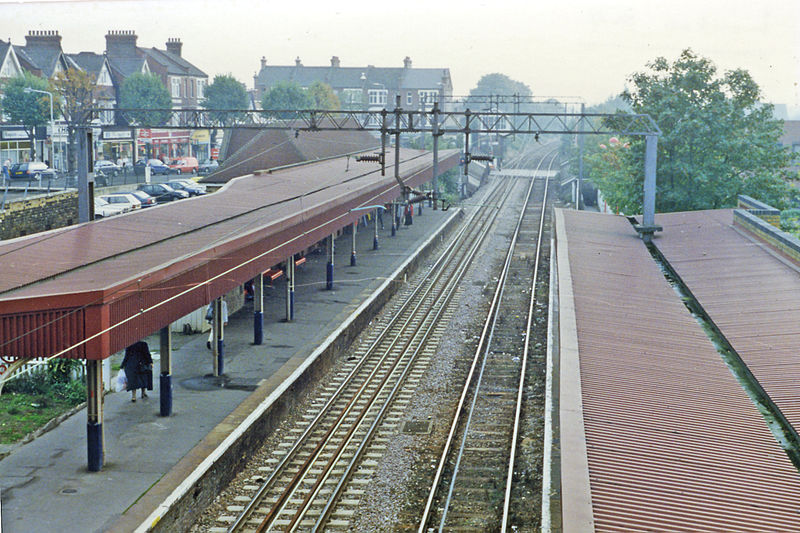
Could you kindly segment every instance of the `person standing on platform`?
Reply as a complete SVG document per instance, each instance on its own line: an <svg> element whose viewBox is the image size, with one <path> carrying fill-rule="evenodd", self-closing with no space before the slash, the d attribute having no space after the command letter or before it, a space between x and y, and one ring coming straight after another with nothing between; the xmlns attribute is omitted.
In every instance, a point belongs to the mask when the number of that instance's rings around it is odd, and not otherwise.
<svg viewBox="0 0 800 533"><path fill-rule="evenodd" d="M207 309L206 316L206 321L212 325L207 342L207 348L210 349L212 348L211 342L213 341L214 331L213 327L214 315L214 302L212 301L209 305ZM228 309L227 304L224 298L222 300L222 319L223 327L228 326ZM222 340L221 336L219 340Z"/></svg>
<svg viewBox="0 0 800 533"><path fill-rule="evenodd" d="M139 341L126 348L125 355L121 364L124 370L127 381L127 390L132 392L132 402L136 402L136 390L141 388L141 398L147 398L146 390L152 390L152 360L147 342Z"/></svg>

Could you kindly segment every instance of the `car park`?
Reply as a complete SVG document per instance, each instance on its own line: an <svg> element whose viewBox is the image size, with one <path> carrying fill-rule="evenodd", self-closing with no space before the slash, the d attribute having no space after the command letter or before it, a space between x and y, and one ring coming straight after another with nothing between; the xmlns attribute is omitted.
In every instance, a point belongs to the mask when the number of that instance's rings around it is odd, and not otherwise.
<svg viewBox="0 0 800 533"><path fill-rule="evenodd" d="M158 203L162 203L181 199L188 198L189 194L185 191L178 191L165 184L143 184L138 187L138 190L141 190L154 197Z"/></svg>
<svg viewBox="0 0 800 533"><path fill-rule="evenodd" d="M113 205L104 200L100 197L96 197L94 200L94 218L97 219L105 218L127 212L129 209L121 205Z"/></svg>
<svg viewBox="0 0 800 533"><path fill-rule="evenodd" d="M42 162L26 162L14 164L11 168L9 174L11 179L26 179L31 180L52 179L56 179L56 171Z"/></svg>
<svg viewBox="0 0 800 533"><path fill-rule="evenodd" d="M129 193L114 193L106 195L102 195L101 198L113 206L121 206L128 207L132 210L139 209L142 207L141 201L135 196Z"/></svg>
<svg viewBox="0 0 800 533"><path fill-rule="evenodd" d="M148 207L156 205L156 199L145 192L140 190L133 190L128 193L134 195L141 203L143 208Z"/></svg>
<svg viewBox="0 0 800 533"><path fill-rule="evenodd" d="M220 165L216 159L207 159L199 166L198 171L201 174L208 174L212 173L218 169Z"/></svg>
<svg viewBox="0 0 800 533"><path fill-rule="evenodd" d="M145 174L145 167L149 165L151 175L167 175L175 173L175 171L158 159L150 159L146 160L140 160L135 163L134 168L135 174L140 176Z"/></svg>
<svg viewBox="0 0 800 533"><path fill-rule="evenodd" d="M121 168L111 161L107 160L99 160L94 163L94 172L96 173L99 171L103 173L107 176L111 176L116 177L121 173Z"/></svg>
<svg viewBox="0 0 800 533"><path fill-rule="evenodd" d="M167 185L177 190L182 190L187 192L191 196L197 196L206 194L206 186L197 183L189 179L174 179L167 182Z"/></svg>
<svg viewBox="0 0 800 533"><path fill-rule="evenodd" d="M199 165L198 160L194 157L180 157L172 160L169 166L171 169L179 174L198 174Z"/></svg>

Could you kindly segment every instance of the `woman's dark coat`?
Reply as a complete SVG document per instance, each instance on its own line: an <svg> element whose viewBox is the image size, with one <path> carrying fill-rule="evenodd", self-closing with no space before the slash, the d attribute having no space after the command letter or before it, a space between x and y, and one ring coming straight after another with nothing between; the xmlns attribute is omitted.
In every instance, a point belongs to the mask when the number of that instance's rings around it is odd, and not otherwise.
<svg viewBox="0 0 800 533"><path fill-rule="evenodd" d="M143 341L139 341L126 348L125 355L121 364L122 368L124 369L127 381L127 391L145 388L152 391L152 360L147 343Z"/></svg>

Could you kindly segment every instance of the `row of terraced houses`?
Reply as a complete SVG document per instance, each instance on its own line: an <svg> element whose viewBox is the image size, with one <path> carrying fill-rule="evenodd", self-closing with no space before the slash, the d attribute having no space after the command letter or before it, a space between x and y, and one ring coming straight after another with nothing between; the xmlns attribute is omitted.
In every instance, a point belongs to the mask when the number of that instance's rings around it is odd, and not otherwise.
<svg viewBox="0 0 800 533"><path fill-rule="evenodd" d="M152 73L158 76L171 95L173 108L199 108L209 81L208 75L183 57L180 38L168 38L164 49L138 46L136 32L129 30L108 31L104 53L88 52L70 53L63 51L59 32L38 30L27 33L24 47L0 40L0 81L22 75L24 70L45 78L50 78L60 71L73 67L91 74L96 81L94 96L96 108L113 109L117 104L119 91L125 79L136 73ZM251 107L256 108L262 94L278 81L289 81L306 88L316 81L327 83L334 89L343 107L351 109L393 107L396 97L400 96L403 107L415 109L431 106L434 101L445 101L452 97L452 84L448 68L413 68L411 58L405 57L402 67L343 67L335 55L328 66L304 66L299 57L292 66L269 65L264 57L250 89ZM216 157L216 149L209 144L211 136L207 130L155 129L135 129L113 124L113 113L106 113L99 119L94 137L96 159L121 159L130 163L142 157L168 158L191 155L201 159ZM62 122L56 119L54 131L44 127L36 129L34 145L37 160L50 160L57 169L65 169L66 129ZM30 141L23 127L3 123L0 127L0 161L26 161L30 153Z"/></svg>

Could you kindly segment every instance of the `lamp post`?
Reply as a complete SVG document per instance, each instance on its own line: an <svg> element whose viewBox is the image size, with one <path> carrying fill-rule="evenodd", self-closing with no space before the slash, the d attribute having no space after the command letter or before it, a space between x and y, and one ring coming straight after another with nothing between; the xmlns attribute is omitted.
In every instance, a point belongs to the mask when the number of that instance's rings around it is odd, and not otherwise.
<svg viewBox="0 0 800 533"><path fill-rule="evenodd" d="M34 93L38 93L47 94L49 98L50 106L50 124L51 146L51 157L53 152L55 132L54 124L53 107L53 94L48 91L34 89L30 87L24 87L23 92L27 94Z"/></svg>

